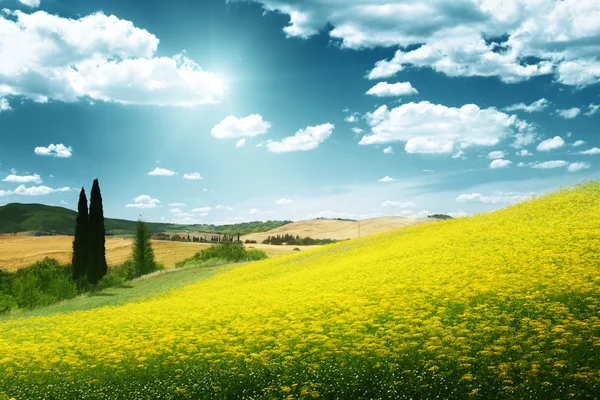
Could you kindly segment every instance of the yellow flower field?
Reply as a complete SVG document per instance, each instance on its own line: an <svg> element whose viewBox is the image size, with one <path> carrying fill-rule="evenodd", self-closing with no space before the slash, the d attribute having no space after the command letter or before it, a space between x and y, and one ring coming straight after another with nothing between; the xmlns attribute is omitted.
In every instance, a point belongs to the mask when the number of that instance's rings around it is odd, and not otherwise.
<svg viewBox="0 0 600 400"><path fill-rule="evenodd" d="M0 398L49 399L344 398L512 398L516 399L595 398L600 390L600 182L592 182L492 213L406 228L291 255L244 265L221 273L209 279L140 303L65 314L0 322Z"/></svg>

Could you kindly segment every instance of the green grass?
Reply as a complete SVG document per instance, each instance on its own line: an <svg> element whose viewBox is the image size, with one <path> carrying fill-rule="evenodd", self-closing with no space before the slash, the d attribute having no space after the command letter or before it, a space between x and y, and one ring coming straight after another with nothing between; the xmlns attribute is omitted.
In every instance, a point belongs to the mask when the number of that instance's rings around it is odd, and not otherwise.
<svg viewBox="0 0 600 400"><path fill-rule="evenodd" d="M116 306L139 301L162 294L167 291L191 284L211 276L220 269L232 267L228 265L205 267L192 267L160 271L127 282L121 286L104 290L94 295L87 293L74 298L44 307L29 310L21 309L15 310L8 314L0 317L0 321L11 319L17 319L38 316L47 316L55 314L86 310L109 306Z"/></svg>

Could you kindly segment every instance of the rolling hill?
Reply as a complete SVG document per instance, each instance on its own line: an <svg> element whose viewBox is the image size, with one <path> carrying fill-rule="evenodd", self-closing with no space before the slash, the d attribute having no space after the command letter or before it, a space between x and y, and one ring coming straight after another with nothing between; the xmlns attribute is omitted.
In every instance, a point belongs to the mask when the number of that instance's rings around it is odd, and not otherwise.
<svg viewBox="0 0 600 400"><path fill-rule="evenodd" d="M67 208L37 204L11 203L0 207L0 234L9 234L23 232L33 232L67 234L72 234L75 224L76 212ZM217 226L209 224L187 225L181 225L165 223L148 223L149 232L153 233L169 231L176 232L194 231L198 232L236 234L247 234L253 232L261 232L285 225L292 221L257 221L244 223ZM137 222L128 220L105 218L105 229L114 234L134 234Z"/></svg>
<svg viewBox="0 0 600 400"><path fill-rule="evenodd" d="M327 219L318 219L294 222L285 225L265 232L258 232L249 234L242 237L242 240L255 240L260 243L269 236L283 235L286 234L297 235L301 237L310 237L314 239L332 239L341 240L355 238L359 237L359 230L361 237L406 227L435 221L434 219L424 218L384 217L375 218L358 221Z"/></svg>

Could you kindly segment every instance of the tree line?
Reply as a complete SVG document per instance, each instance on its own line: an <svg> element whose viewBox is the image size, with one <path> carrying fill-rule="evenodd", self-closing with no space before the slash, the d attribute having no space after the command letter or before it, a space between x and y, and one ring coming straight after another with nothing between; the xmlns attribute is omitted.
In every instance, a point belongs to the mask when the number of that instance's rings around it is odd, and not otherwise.
<svg viewBox="0 0 600 400"><path fill-rule="evenodd" d="M288 245L323 245L337 242L340 240L330 239L315 239L308 237L302 238L297 235L295 236L291 234L285 233L287 234L273 236L269 235L266 239L263 240L262 244L281 245L285 244Z"/></svg>

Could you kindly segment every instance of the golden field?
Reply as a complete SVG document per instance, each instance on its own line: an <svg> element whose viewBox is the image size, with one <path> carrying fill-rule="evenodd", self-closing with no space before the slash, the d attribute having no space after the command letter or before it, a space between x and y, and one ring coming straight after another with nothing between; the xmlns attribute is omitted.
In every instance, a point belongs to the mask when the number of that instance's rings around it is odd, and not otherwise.
<svg viewBox="0 0 600 400"><path fill-rule="evenodd" d="M431 222L435 220L424 218L384 217L379 217L359 221L325 220L318 220L320 219L293 222L266 232L252 233L241 237L242 240L250 239L255 240L260 243L269 236L289 234L302 237L310 237L314 239L332 239L341 240L357 238L360 230L360 236L362 237L397 229Z"/></svg>
<svg viewBox="0 0 600 400"><path fill-rule="evenodd" d="M67 236L44 236L40 237L30 236L0 236L0 269L13 270L29 265L46 257L54 258L63 263L70 263L72 255L72 243L73 237ZM190 257L210 245L205 243L197 243L170 241L153 240L152 245L157 261L164 264L168 268L174 267L176 263ZM133 239L113 238L106 238L106 257L108 265L118 265L130 258L132 253ZM269 257L275 257L293 253L293 247L264 245L259 244L248 245L266 252ZM317 246L303 246L301 250L307 250Z"/></svg>
<svg viewBox="0 0 600 400"><path fill-rule="evenodd" d="M416 226L232 268L213 277L142 302L115 307L0 322L0 393L18 400L40 398L65 399L196 399L200 398L291 399L328 398L355 399L443 398L448 399L594 399L600 390L600 228L596 216L600 214L600 183L593 182L488 214Z"/></svg>

